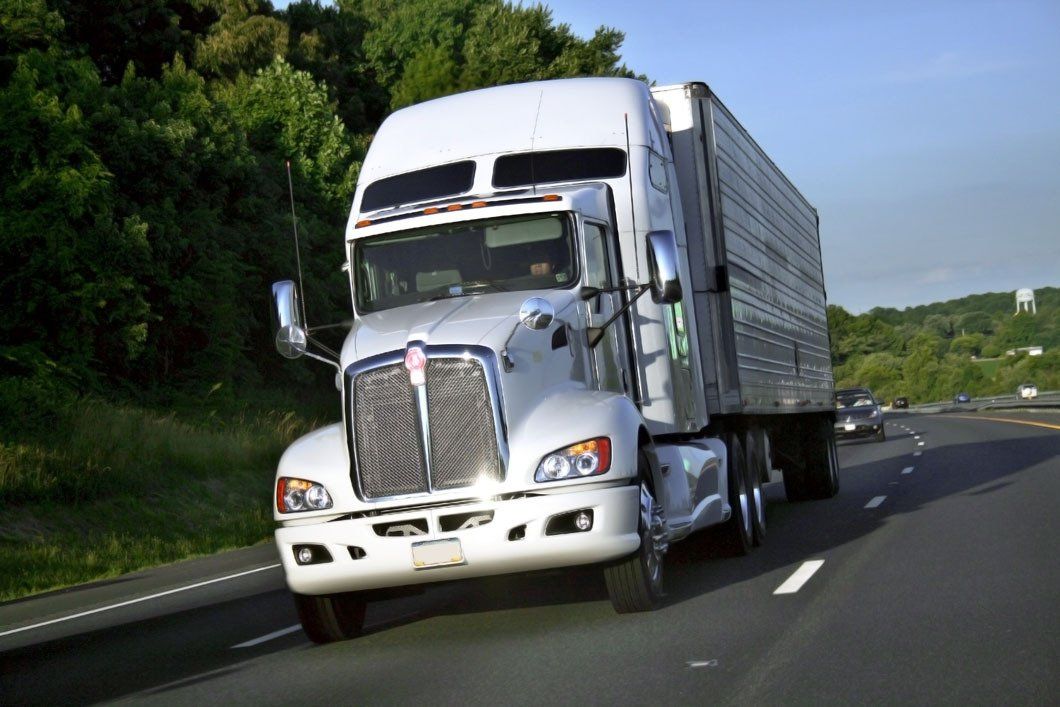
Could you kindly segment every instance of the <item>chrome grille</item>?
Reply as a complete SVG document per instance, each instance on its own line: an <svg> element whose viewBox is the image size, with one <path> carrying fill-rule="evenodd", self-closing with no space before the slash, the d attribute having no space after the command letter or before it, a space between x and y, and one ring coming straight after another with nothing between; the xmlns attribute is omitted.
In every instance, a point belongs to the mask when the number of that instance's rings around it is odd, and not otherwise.
<svg viewBox="0 0 1060 707"><path fill-rule="evenodd" d="M361 490L366 499L427 492L428 489L415 396L403 365L396 364L365 371L354 379L352 408L356 432L356 457Z"/></svg>
<svg viewBox="0 0 1060 707"><path fill-rule="evenodd" d="M427 370L427 392L430 438L430 471L433 488L448 489L471 485L481 480L498 481L502 479L502 472L489 390L483 368L477 360L458 358L439 358L430 360Z"/></svg>
<svg viewBox="0 0 1060 707"><path fill-rule="evenodd" d="M503 481L507 451L499 433L492 384L491 352L480 347L441 347L427 349L426 385L418 388L412 385L400 351L348 370L353 461L352 480L365 500L421 494L470 486L482 480Z"/></svg>

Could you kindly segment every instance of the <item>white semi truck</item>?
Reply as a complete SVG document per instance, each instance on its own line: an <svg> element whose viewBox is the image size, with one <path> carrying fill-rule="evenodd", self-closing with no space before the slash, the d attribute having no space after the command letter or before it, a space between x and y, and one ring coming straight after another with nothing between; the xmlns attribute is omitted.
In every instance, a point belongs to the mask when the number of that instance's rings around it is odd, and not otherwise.
<svg viewBox="0 0 1060 707"><path fill-rule="evenodd" d="M600 564L614 608L620 612L651 610L660 600L667 546L709 526L720 526L708 536L741 555L765 539L766 522L762 484L779 468L789 500L833 497L838 488L833 392L817 212L703 83L651 88L635 80L587 78L502 86L446 97L396 111L380 127L363 164L344 241L354 320L340 352L329 352L306 325L299 286L288 280L273 285L278 350L287 357L310 355L336 367L344 419L293 442L278 464L275 489L276 544L305 632L317 643L348 638L361 631L370 590L574 565Z"/></svg>

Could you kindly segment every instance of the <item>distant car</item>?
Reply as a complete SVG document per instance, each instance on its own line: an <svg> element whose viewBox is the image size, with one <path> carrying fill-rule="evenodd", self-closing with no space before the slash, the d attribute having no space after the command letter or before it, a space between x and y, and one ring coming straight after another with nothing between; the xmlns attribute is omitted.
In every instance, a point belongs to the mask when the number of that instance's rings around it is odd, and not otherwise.
<svg viewBox="0 0 1060 707"><path fill-rule="evenodd" d="M967 403L971 402L971 398L969 394L965 392L960 392L955 396L954 401L955 404Z"/></svg>
<svg viewBox="0 0 1060 707"><path fill-rule="evenodd" d="M1024 383L1019 386L1017 390L1017 398L1023 400L1034 400L1038 395L1038 390L1036 385L1032 383Z"/></svg>
<svg viewBox="0 0 1060 707"><path fill-rule="evenodd" d="M908 397L896 397L893 402L892 408L897 409L907 409L909 406Z"/></svg>
<svg viewBox="0 0 1060 707"><path fill-rule="evenodd" d="M879 403L868 388L851 388L836 390L836 411L835 434L837 439L871 436L881 442L886 439L883 418Z"/></svg>

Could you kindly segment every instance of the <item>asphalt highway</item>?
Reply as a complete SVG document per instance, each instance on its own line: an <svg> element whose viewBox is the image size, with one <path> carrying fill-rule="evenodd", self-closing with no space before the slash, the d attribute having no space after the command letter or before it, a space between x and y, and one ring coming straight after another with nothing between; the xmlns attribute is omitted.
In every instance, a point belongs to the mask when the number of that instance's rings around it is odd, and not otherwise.
<svg viewBox="0 0 1060 707"><path fill-rule="evenodd" d="M0 605L0 705L121 702L169 704L742 704L1055 704L1060 691L1060 513L1060 414L992 411L957 415L890 414L886 442L844 443L840 449L842 491L832 500L787 504L779 484L770 484L767 543L745 558L724 558L712 551L709 535L674 545L666 561L668 600L656 613L619 616L612 612L598 567L431 586L423 593L369 605L366 635L353 641L316 647L302 635L271 546L267 545Z"/></svg>

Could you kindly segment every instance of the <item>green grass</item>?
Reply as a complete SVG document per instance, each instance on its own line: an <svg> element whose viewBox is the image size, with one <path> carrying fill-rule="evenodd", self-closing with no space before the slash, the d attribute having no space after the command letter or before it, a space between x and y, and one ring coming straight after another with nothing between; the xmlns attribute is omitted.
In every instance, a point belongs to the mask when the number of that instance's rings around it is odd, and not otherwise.
<svg viewBox="0 0 1060 707"><path fill-rule="evenodd" d="M50 429L0 442L0 500L5 508L0 520L0 601L227 549L242 547L268 539L274 526L271 515L272 478L280 454L293 439L317 424L289 412L242 413L222 418L211 414L194 423L136 408L119 406L96 400L80 400L58 413Z"/></svg>

